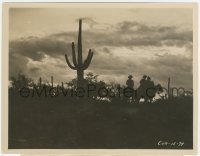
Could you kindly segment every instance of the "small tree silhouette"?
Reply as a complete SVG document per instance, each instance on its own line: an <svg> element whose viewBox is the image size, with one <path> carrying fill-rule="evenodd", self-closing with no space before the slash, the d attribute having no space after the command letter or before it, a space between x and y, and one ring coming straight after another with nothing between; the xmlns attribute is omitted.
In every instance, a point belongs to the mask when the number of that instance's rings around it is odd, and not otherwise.
<svg viewBox="0 0 200 156"><path fill-rule="evenodd" d="M23 87L32 87L34 82L33 81L32 79L25 76L24 74L18 73L18 76L16 77L12 77L10 78L12 86L12 88L13 88L17 90Z"/></svg>
<svg viewBox="0 0 200 156"><path fill-rule="evenodd" d="M86 74L86 79L88 82L89 83L97 83L97 81L98 75L95 75L91 72L90 72Z"/></svg>

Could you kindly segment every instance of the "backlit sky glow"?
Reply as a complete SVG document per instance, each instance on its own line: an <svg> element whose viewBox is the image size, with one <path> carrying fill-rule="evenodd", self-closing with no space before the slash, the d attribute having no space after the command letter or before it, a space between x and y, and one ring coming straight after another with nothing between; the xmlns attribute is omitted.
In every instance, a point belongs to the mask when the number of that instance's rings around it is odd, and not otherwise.
<svg viewBox="0 0 200 156"><path fill-rule="evenodd" d="M138 8L134 9L126 8L88 8L61 8L57 9L53 8L40 8L36 9L14 8L9 11L9 35L10 39L9 52L9 72L10 76L14 76L21 72L36 80L41 76L45 80L51 81L49 77L53 75L56 82L65 82L70 80L76 76L76 71L70 69L65 62L64 53L71 55L71 41L77 41L78 31L78 19L83 18L83 54L85 58L90 47L94 52L94 57L87 71L85 72L92 72L99 75L99 79L109 82L113 82L124 84L128 75L132 74L134 78L136 86L139 84L139 81L144 74L148 75L153 79L155 83L160 83L165 86L167 82L167 78L171 76L172 86L184 87L188 89L192 88L192 70L193 38L193 32L192 9L188 8Z"/></svg>

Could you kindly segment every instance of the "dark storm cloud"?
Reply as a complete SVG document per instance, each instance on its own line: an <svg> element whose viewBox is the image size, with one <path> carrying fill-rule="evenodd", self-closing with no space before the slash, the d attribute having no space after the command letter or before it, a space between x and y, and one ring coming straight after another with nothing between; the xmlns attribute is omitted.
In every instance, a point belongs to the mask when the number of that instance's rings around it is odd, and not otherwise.
<svg viewBox="0 0 200 156"><path fill-rule="evenodd" d="M107 54L111 54L111 52L109 48L105 47L104 46L103 51L107 53Z"/></svg>
<svg viewBox="0 0 200 156"><path fill-rule="evenodd" d="M184 46L189 47L192 42L192 31L184 31L178 32L178 28L174 27L149 26L135 22L128 22L127 21L117 24L115 31L100 32L91 30L92 31L83 31L83 38L84 36L83 42L84 52L87 52L89 48L95 49L95 47L100 46L130 47L137 46L135 47L142 46L153 46L157 47L166 46L173 46L182 47ZM41 60L45 54L55 57L66 54L71 55L71 41L77 41L77 32L70 32L66 33L64 32L62 33L58 33L54 34L44 37L31 37L10 41L10 45L9 49L10 54L15 53L19 55L25 56L30 58L34 60ZM91 18L85 18L86 21L90 19ZM106 53L108 51L105 49Z"/></svg>
<svg viewBox="0 0 200 156"><path fill-rule="evenodd" d="M168 77L170 77L172 82L171 81L172 86L177 87L184 87L188 89L192 88L192 81L193 77L192 68L192 60L193 59L182 56L178 56L167 54L166 54L162 56L157 56L151 59L150 58L136 59L125 61L121 59L112 57L112 55L109 59L109 61L102 58L102 57L96 61L95 59L94 62L90 69L94 71L99 75L108 75L112 74L114 79L123 75L125 80L126 79L128 74L133 73L135 81L136 86L140 85L139 84L139 81L143 74L149 75L155 83L160 83L166 86Z"/></svg>
<svg viewBox="0 0 200 156"><path fill-rule="evenodd" d="M35 73L41 70L39 69L41 68L31 68L30 71L31 72Z"/></svg>
<svg viewBox="0 0 200 156"><path fill-rule="evenodd" d="M53 36L50 36L42 38L35 37L31 37L23 39L13 40L15 41L10 41L9 50L10 55L16 54L19 55L30 58L36 61L40 61L43 57L44 59L44 55L47 54L53 57L56 57L62 54L63 54L70 49L71 45L65 41L61 39L55 39L55 37Z"/></svg>
<svg viewBox="0 0 200 156"><path fill-rule="evenodd" d="M114 28L103 31L93 30L93 29L84 32L84 41L86 45L93 46L113 46L120 47L124 46L129 47L136 46L152 46L159 47L167 45L165 46L173 46L182 47L188 44L192 43L193 38L192 31L190 30L184 31L179 30L178 27L172 26L150 26L136 22L129 22L125 21L117 24Z"/></svg>
<svg viewBox="0 0 200 156"><path fill-rule="evenodd" d="M170 26L172 27L166 26L149 26L145 24L140 23L133 21L134 22L128 21L123 21L125 22L118 23L117 27L119 27L119 30L125 32L125 34L128 30L130 33L130 31L142 33L148 33L153 32L151 33L161 32L159 33L173 31L177 28L174 26Z"/></svg>
<svg viewBox="0 0 200 156"><path fill-rule="evenodd" d="M172 81L172 84L176 86L180 86L190 88L192 88L192 81L193 77L192 66L192 60L193 59L182 56L177 56L166 54L162 57L158 57L155 59L150 60L148 61L148 65L152 67L160 67L158 68L151 68L154 70L149 70L153 77L154 76L160 79L160 80L164 80L168 77L171 77Z"/></svg>
<svg viewBox="0 0 200 156"><path fill-rule="evenodd" d="M18 75L19 72L26 71L26 66L28 62L28 59L25 57L19 54L20 55L16 54L13 54L9 53L9 77Z"/></svg>
<svg viewBox="0 0 200 156"><path fill-rule="evenodd" d="M107 34L108 38L107 42L114 45L119 46L161 46L165 45L182 47L183 46L188 43L192 42L193 37L192 32L193 31L179 31L178 27L172 26L150 26L136 22L125 21L117 24L116 28L117 28L115 32L112 33L114 34Z"/></svg>

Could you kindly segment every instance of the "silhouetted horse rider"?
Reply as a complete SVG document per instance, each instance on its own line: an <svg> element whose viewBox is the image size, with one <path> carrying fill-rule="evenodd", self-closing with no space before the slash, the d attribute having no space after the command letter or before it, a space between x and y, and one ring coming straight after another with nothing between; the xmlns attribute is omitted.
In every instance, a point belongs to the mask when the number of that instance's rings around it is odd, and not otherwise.
<svg viewBox="0 0 200 156"><path fill-rule="evenodd" d="M140 81L140 87L145 86L147 76L145 74L142 79Z"/></svg>
<svg viewBox="0 0 200 156"><path fill-rule="evenodd" d="M140 81L140 85L137 91L137 95L136 100L137 98L136 102L137 101L141 98L144 98L145 102L147 102L149 98L148 95L148 93L151 94L150 92L150 88L151 88L155 85L152 83L150 77L145 75L144 75ZM151 85L153 84L153 86Z"/></svg>
<svg viewBox="0 0 200 156"><path fill-rule="evenodd" d="M129 88L134 92L134 81L132 80L133 76L131 74L130 76L129 74L128 79L126 82L127 87ZM134 93L133 93L131 98L133 102L133 95ZM127 99L130 101L130 98Z"/></svg>
<svg viewBox="0 0 200 156"><path fill-rule="evenodd" d="M144 75L140 82L140 86L139 86L137 90L136 88L135 101L138 102L139 102L141 98L144 98L145 102L152 102L154 97L155 97L157 92L162 92L163 90L162 91L162 86L160 84L156 85L154 85L154 83L149 76Z"/></svg>
<svg viewBox="0 0 200 156"><path fill-rule="evenodd" d="M154 82L150 80L152 79L148 76L147 78L146 85L146 100L150 100L151 103L151 101L155 95L155 89Z"/></svg>
<svg viewBox="0 0 200 156"><path fill-rule="evenodd" d="M132 90L134 86L134 80L133 82L132 77L134 76L130 75L129 74L128 79L126 82L127 87L131 88Z"/></svg>
<svg viewBox="0 0 200 156"><path fill-rule="evenodd" d="M145 74L140 81L140 87L139 85L137 96L140 96L138 98L142 97L143 98L145 99L146 97L147 81L147 78L146 80L147 76Z"/></svg>

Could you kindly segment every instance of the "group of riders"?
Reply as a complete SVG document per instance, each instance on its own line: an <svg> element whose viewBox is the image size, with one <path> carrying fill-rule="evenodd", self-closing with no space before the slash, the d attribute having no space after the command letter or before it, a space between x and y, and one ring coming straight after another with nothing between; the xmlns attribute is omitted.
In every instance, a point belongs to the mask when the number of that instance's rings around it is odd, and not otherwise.
<svg viewBox="0 0 200 156"><path fill-rule="evenodd" d="M144 75L140 81L140 85L135 91L137 91L137 97L134 98L133 96L132 98L140 100L140 98L142 98L146 101L150 100L151 101L155 95L155 89L154 91L155 86L154 83L149 76L145 75ZM130 75L129 74L128 79L126 82L127 87L132 89L134 90L134 84L133 77L134 76Z"/></svg>

